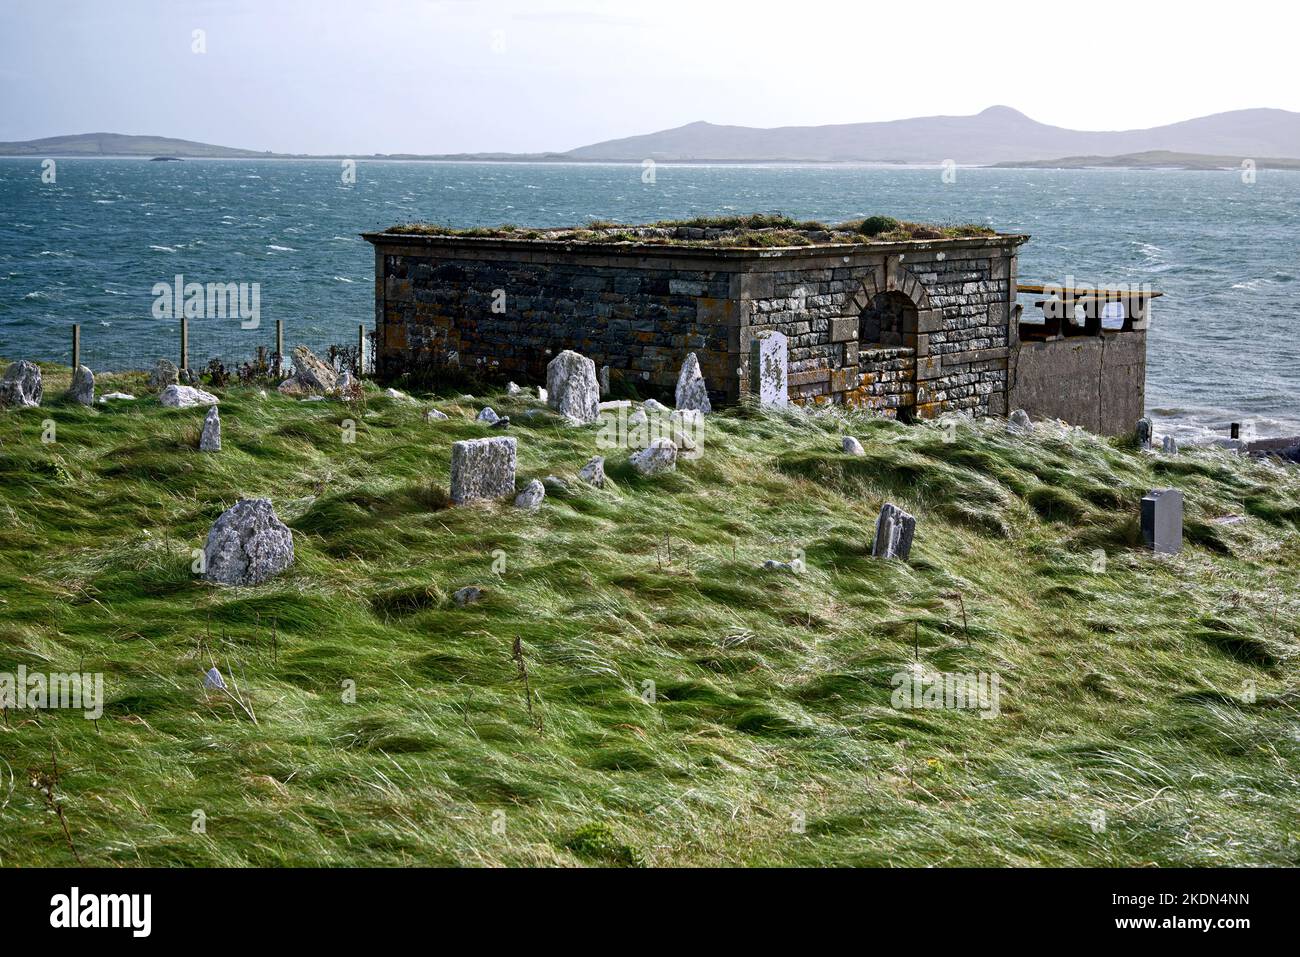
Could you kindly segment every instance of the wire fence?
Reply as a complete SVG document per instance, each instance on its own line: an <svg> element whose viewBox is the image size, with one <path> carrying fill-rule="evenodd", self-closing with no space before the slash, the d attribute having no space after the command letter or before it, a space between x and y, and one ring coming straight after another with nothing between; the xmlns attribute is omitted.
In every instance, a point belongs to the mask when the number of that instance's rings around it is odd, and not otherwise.
<svg viewBox="0 0 1300 957"><path fill-rule="evenodd" d="M337 368L363 377L374 374L374 333L360 324L349 342L340 342L312 327L296 330L284 320L242 327L238 322L179 319L151 323L146 335L132 335L129 323L125 329L112 326L71 324L61 327L66 336L61 345L48 341L42 359L74 366L83 364L95 372L153 371L159 360L168 360L179 368L216 378L283 376L291 374L293 349L302 344Z"/></svg>

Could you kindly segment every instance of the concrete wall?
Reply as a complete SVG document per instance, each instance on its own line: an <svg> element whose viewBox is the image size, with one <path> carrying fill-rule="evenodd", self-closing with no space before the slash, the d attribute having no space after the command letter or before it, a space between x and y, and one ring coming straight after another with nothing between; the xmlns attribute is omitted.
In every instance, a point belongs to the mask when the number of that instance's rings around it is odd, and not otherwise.
<svg viewBox="0 0 1300 957"><path fill-rule="evenodd" d="M1132 432L1145 408L1146 331L1136 330L1092 336L1078 336L1049 341L1020 343L1013 365L1013 382L1010 394L1011 408L1023 408L1033 419L1058 418L1102 435L1120 435Z"/></svg>
<svg viewBox="0 0 1300 957"><path fill-rule="evenodd" d="M573 348L639 384L671 391L685 355L696 352L715 402L736 401L748 387L747 358L752 334L779 329L789 340L790 394L797 403L851 403L895 416L906 409L930 418L950 409L1005 415L1014 330L1008 316L1015 297L1015 250L1025 238L1016 236L766 249L602 244L510 239L367 234L376 249L377 371L392 376L422 359L456 352L461 366L478 366L485 374L542 382L547 361L559 350ZM905 296L916 310L916 329L902 345L861 342L859 316L882 291Z"/></svg>

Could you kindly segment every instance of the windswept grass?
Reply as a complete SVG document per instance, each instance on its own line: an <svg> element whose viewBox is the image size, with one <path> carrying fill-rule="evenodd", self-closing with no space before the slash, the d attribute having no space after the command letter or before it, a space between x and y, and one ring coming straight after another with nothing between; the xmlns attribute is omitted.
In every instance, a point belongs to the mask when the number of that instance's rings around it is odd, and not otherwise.
<svg viewBox="0 0 1300 957"><path fill-rule="evenodd" d="M152 400L88 409L53 400L44 409L0 412L0 671L104 672L108 704L97 723L70 712L10 710L0 724L0 865L68 865L75 859L45 792L30 783L58 760L57 796L77 852L88 865L1298 865L1300 481L1295 470L1209 450L1162 459L1074 430L1046 427L1023 439L992 423L962 422L951 444L937 424L905 426L854 414L733 410L708 417L703 457L658 480L636 477L611 450L606 490L582 486L575 473L596 449L596 428L570 429L522 396L397 402L369 389L362 407L298 402L235 387L221 392L224 452L204 456L194 446L202 410L163 410ZM212 520L239 496L267 495L295 532L296 565L259 589L217 589L197 581L190 566ZM555 474L569 483L533 514L502 505L446 506L450 442L490 433L472 419L485 402L512 418L523 480ZM891 679L905 672L999 675L1001 714L892 708ZM1171 485L1185 492L1190 543L1179 558L1159 559L1139 548L1138 499L1150 488ZM874 518L886 498L918 515L917 543L908 565L870 559ZM200 677L214 663L250 695L256 722L228 697L204 693ZM470 583L486 589L482 602L461 608L450 596ZM139 377L115 377L100 385L144 395ZM802 573L762 570L764 559L804 561ZM843 433L862 439L865 458L839 452ZM448 422L424 423L428 403L451 414ZM58 442L41 443L43 420L54 420ZM356 444L342 442L344 418L356 420ZM49 370L46 395L58 395L61 372Z"/></svg>

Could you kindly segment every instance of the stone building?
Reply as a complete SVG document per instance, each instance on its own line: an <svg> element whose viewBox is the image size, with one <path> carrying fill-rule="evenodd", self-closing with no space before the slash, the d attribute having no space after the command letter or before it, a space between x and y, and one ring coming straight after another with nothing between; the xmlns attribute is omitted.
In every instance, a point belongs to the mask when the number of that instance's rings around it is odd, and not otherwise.
<svg viewBox="0 0 1300 957"><path fill-rule="evenodd" d="M943 231L918 227L869 240L846 226L753 230L663 225L544 232L504 230L456 232L404 227L365 236L376 252L376 358L380 376L449 358L497 377L541 381L549 358L565 348L575 349L646 391L670 392L685 355L696 352L716 406L737 401L749 388L749 342L758 331L778 330L788 338L789 400L798 403L845 403L906 419L935 417L949 410L998 415L1023 406L1034 416L1061 415L1074 396L1089 405L1085 424L1099 432L1128 431L1141 413L1140 391L1145 371L1145 333L1124 354L1142 360L1117 381L1124 396L1106 416L1097 410L1103 364L1078 358L1069 321L1033 341L1032 390L1017 388L1017 364L1023 349L1018 326L1017 250L1029 237L972 229ZM1054 367L1093 378L1062 397L1051 391ZM1088 325L1081 334L1104 334Z"/></svg>

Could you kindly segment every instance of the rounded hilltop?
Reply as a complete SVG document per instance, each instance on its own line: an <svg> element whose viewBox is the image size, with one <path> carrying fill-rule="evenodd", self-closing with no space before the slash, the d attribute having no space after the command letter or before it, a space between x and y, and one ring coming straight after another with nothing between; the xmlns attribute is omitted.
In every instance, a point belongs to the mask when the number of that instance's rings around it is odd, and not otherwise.
<svg viewBox="0 0 1300 957"><path fill-rule="evenodd" d="M428 223L408 223L390 227L386 233L446 237L600 243L617 243L748 248L862 244L875 243L998 236L994 229L976 224L921 224L879 215L832 225L812 220L799 220L779 214L754 214L742 216L710 217L659 221L642 224L622 224L595 219L584 226L544 229L508 224L495 227L458 228Z"/></svg>

